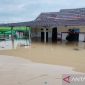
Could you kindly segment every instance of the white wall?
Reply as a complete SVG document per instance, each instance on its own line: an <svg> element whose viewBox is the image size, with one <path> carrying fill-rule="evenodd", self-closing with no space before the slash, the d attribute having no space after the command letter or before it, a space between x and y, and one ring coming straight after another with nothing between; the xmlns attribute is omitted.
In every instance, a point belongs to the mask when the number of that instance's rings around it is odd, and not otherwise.
<svg viewBox="0 0 85 85"><path fill-rule="evenodd" d="M37 37L38 35L38 33L36 33L32 32L31 35L32 39L33 37Z"/></svg>
<svg viewBox="0 0 85 85"><path fill-rule="evenodd" d="M79 41L84 41L85 39L85 34L81 34L80 32L79 37Z"/></svg>
<svg viewBox="0 0 85 85"><path fill-rule="evenodd" d="M84 41L85 39L85 34L79 33L79 41ZM62 33L62 40L66 40L66 38L68 34L69 33Z"/></svg>
<svg viewBox="0 0 85 85"><path fill-rule="evenodd" d="M66 40L66 38L68 34L69 33L62 33L62 40Z"/></svg>
<svg viewBox="0 0 85 85"><path fill-rule="evenodd" d="M52 32L48 32L48 38L52 38Z"/></svg>
<svg viewBox="0 0 85 85"><path fill-rule="evenodd" d="M36 38L37 37L39 37L40 39L41 35L41 32L37 32Z"/></svg>

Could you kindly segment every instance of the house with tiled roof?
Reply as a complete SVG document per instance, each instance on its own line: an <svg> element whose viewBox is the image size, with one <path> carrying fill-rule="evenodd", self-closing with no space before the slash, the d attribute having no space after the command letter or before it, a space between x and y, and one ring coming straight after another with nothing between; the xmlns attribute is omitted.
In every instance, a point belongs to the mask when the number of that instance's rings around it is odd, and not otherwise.
<svg viewBox="0 0 85 85"><path fill-rule="evenodd" d="M32 39L38 39L43 42L53 41L62 40L69 40L68 38L70 31L73 36L71 37L75 36L73 40L71 41L85 41L85 8L78 8L76 9L62 9L58 12L52 12L42 13L33 21L27 22L13 23L5 24L1 24L0 26L8 26L12 27L19 26L27 26L32 28L31 35Z"/></svg>

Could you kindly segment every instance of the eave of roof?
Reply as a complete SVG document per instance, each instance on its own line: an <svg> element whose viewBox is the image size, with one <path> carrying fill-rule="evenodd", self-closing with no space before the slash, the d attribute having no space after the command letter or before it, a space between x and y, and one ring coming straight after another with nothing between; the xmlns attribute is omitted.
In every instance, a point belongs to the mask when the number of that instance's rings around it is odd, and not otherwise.
<svg viewBox="0 0 85 85"><path fill-rule="evenodd" d="M85 20L65 20L59 19L55 20L51 19L45 19L47 20L43 20L35 21L37 20L33 21L27 22L13 23L4 24L0 24L0 26L6 26L4 27L11 26L15 26L13 27L18 26L27 26L31 27L42 26L85 26Z"/></svg>

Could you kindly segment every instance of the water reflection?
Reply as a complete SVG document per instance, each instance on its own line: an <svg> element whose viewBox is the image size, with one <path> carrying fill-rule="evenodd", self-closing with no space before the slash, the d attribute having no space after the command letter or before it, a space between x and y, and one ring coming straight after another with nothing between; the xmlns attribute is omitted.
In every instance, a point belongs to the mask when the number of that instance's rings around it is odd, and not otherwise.
<svg viewBox="0 0 85 85"><path fill-rule="evenodd" d="M17 40L6 40L0 41L0 50L12 49L16 49L18 47L25 47L29 46L31 42L29 41L31 40L25 39L19 39Z"/></svg>
<svg viewBox="0 0 85 85"><path fill-rule="evenodd" d="M40 46L44 45L46 49L47 45L48 47L51 46L54 48L58 47L57 46L61 47L68 48L75 50L76 49L80 50L81 49L85 49L85 42L74 42L62 41L58 41L55 43L50 42L46 43L44 43L32 41L32 45L35 44L37 46L41 45Z"/></svg>
<svg viewBox="0 0 85 85"><path fill-rule="evenodd" d="M7 39L9 40L1 40L0 43L0 50L11 49L15 49L19 47L25 47L26 48L30 46L31 44L31 40L27 39L11 39L13 40ZM37 44L35 45L39 44L38 45L41 43L41 45L44 44L46 48L47 45L50 45L51 47L51 45L55 47L56 46L61 46L73 48L74 50L85 49L85 42L73 42L61 41L63 42L51 43L52 42L48 43L44 43L39 42L38 43L36 42L32 42Z"/></svg>

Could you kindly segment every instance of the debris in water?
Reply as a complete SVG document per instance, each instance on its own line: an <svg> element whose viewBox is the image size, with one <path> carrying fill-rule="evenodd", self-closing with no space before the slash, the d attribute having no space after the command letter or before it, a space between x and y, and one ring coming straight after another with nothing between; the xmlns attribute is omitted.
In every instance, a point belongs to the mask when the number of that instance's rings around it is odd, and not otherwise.
<svg viewBox="0 0 85 85"><path fill-rule="evenodd" d="M77 48L74 48L74 50L79 51L81 49Z"/></svg>

